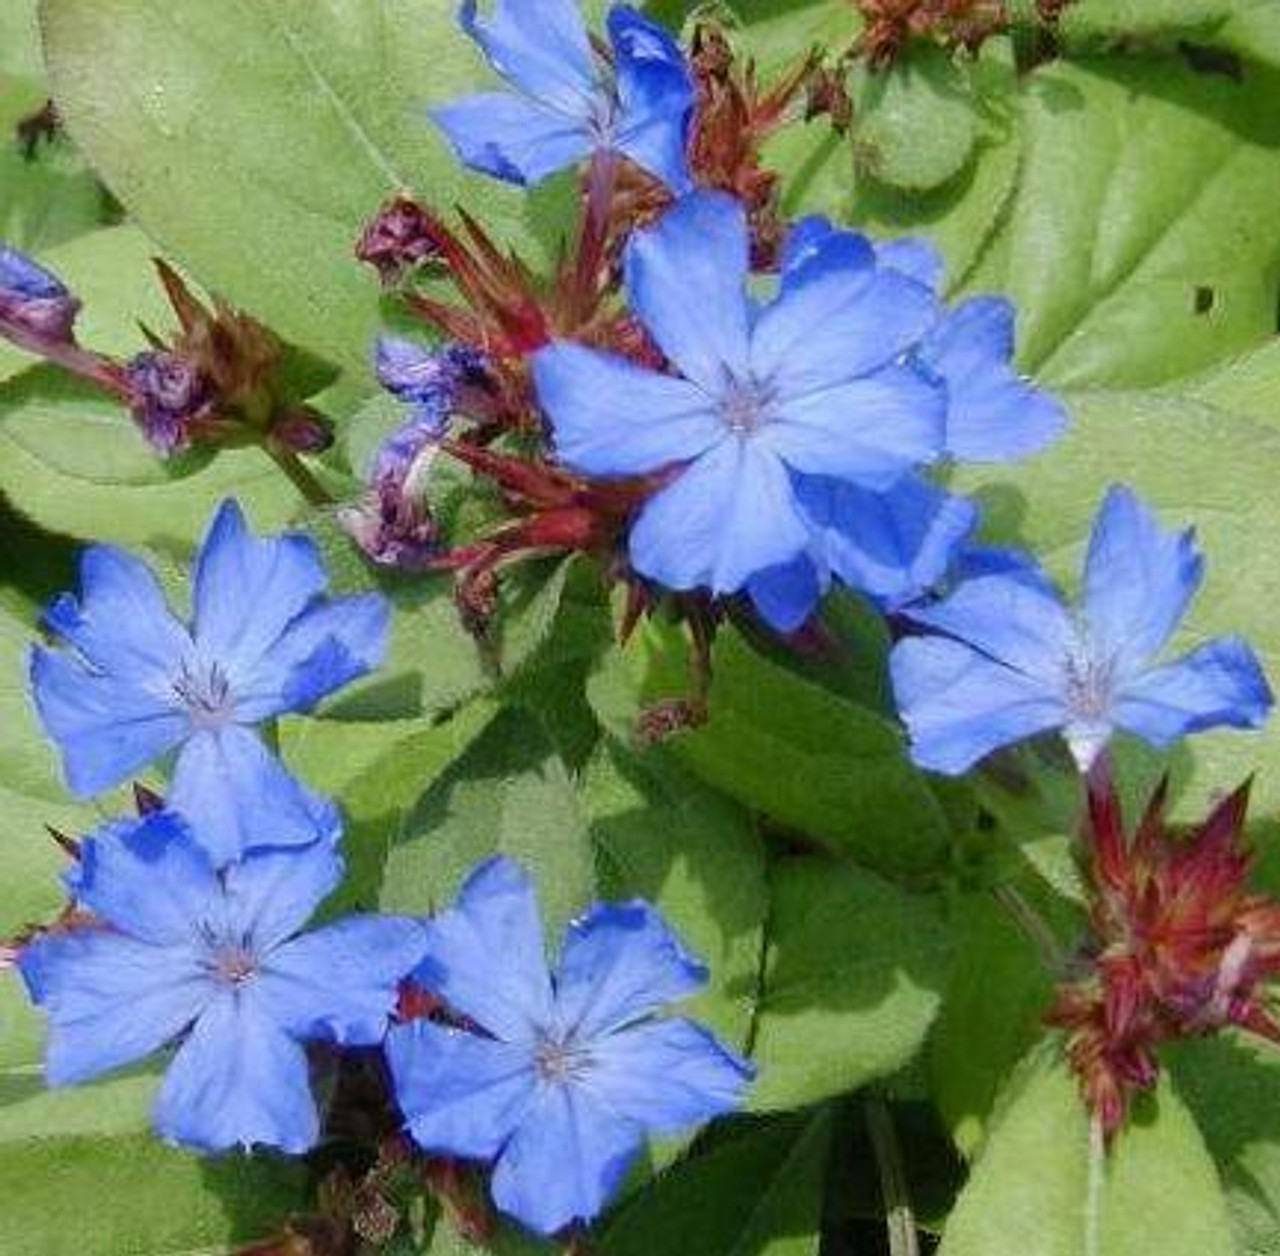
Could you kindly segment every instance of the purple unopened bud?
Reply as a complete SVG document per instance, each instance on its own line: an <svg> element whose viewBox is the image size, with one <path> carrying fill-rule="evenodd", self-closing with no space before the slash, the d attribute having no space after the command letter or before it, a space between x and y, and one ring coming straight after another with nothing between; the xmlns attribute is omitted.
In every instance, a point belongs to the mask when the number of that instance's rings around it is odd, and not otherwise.
<svg viewBox="0 0 1280 1256"><path fill-rule="evenodd" d="M367 226L356 248L357 258L376 267L383 282L389 284L397 282L404 273L424 261L438 256L440 251L436 222L428 212L409 197L401 195L388 202Z"/></svg>
<svg viewBox="0 0 1280 1256"><path fill-rule="evenodd" d="M0 244L0 324L7 323L19 330L53 341L68 342L72 339L72 328L81 304L57 277L21 252L7 245Z"/></svg>
<svg viewBox="0 0 1280 1256"><path fill-rule="evenodd" d="M279 444L296 453L317 454L327 450L333 445L334 435L332 426L328 419L310 407L301 407L289 411L275 419L270 432Z"/></svg>
<svg viewBox="0 0 1280 1256"><path fill-rule="evenodd" d="M209 384L195 365L180 355L163 351L148 351L137 356L127 366L127 379L133 391L132 410L147 440L165 456L189 447L193 442L197 422L212 416L213 398Z"/></svg>
<svg viewBox="0 0 1280 1256"><path fill-rule="evenodd" d="M439 529L426 504L399 479L388 478L378 482L365 493L358 502L339 511L338 520L360 549L377 565L411 571L427 569L439 551Z"/></svg>

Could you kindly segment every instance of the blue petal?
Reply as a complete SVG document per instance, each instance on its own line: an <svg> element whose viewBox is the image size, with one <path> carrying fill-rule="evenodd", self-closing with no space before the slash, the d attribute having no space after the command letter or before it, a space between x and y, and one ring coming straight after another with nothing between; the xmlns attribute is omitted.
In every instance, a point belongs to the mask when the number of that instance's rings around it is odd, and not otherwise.
<svg viewBox="0 0 1280 1256"><path fill-rule="evenodd" d="M321 903L340 884L345 866L336 848L339 828L336 809L328 809L332 828L309 845L252 850L223 872L229 930L250 940L255 951L261 954L272 951L304 927Z"/></svg>
<svg viewBox="0 0 1280 1256"><path fill-rule="evenodd" d="M714 397L721 394L729 375L742 382L749 378L749 309L746 290L749 256L748 230L743 205L725 193L703 191L685 196L652 227L635 233L625 254L629 303L666 356L687 377Z"/></svg>
<svg viewBox="0 0 1280 1256"><path fill-rule="evenodd" d="M888 609L894 609L928 591L944 578L959 547L977 524L977 507L966 499L951 495L911 475L881 495L824 477L797 477L797 495L812 524L821 530L825 557L832 570L850 587L864 593Z"/></svg>
<svg viewBox="0 0 1280 1256"><path fill-rule="evenodd" d="M485 93L469 96L432 109L431 115L465 166L517 185L534 185L556 172L577 163L591 151L593 140L585 123L576 118L506 93Z"/></svg>
<svg viewBox="0 0 1280 1256"><path fill-rule="evenodd" d="M454 1010L499 1038L518 1043L535 1040L550 1021L552 1006L551 978L547 967L536 894L526 873L511 859L496 857L483 862L466 881L455 907L427 923L426 957L415 978Z"/></svg>
<svg viewBox="0 0 1280 1256"><path fill-rule="evenodd" d="M194 576L195 640L202 659L218 664L232 681L233 693L237 676L251 674L267 649L275 643L286 627L324 591L328 582L317 547L308 537L290 533L258 539L249 532L238 504L230 499L221 505L211 524L196 561Z"/></svg>
<svg viewBox="0 0 1280 1256"><path fill-rule="evenodd" d="M809 539L784 465L755 439L745 441L731 436L688 467L679 477L647 501L631 530L629 548L632 565L643 575L675 591L706 587L719 594L739 591L754 574L790 561L804 551Z"/></svg>
<svg viewBox="0 0 1280 1256"><path fill-rule="evenodd" d="M18 963L32 999L44 1009L50 1022L45 1072L50 1086L73 1084L143 1058L177 1036L197 1017L215 993L213 984L190 947L153 945L107 929L87 928L42 936L21 951Z"/></svg>
<svg viewBox="0 0 1280 1256"><path fill-rule="evenodd" d="M1114 697L1111 716L1115 723L1160 747L1185 735L1214 727L1257 728L1264 723L1273 703L1272 693L1256 656L1246 642L1236 637L1213 639L1173 663L1153 669L1122 685Z"/></svg>
<svg viewBox="0 0 1280 1256"><path fill-rule="evenodd" d="M140 685L155 684L164 687L181 672L182 664L191 654L193 644L185 628L171 613L152 572L134 556L110 546L92 546L83 553L80 566L82 592L79 600L68 594L61 595L48 608L43 619L47 627L71 643L94 668Z"/></svg>
<svg viewBox="0 0 1280 1256"><path fill-rule="evenodd" d="M169 806L187 820L194 837L218 866L231 862L253 847L308 845L330 825L328 805L291 776L251 730L233 724L220 729L200 731L189 739L179 754L168 799Z"/></svg>
<svg viewBox="0 0 1280 1256"><path fill-rule="evenodd" d="M833 271L849 277L870 271L875 266L876 255L870 241L861 234L834 228L828 219L818 214L800 219L792 225L785 238L781 260L781 290L785 294Z"/></svg>
<svg viewBox="0 0 1280 1256"><path fill-rule="evenodd" d="M1118 485L1109 490L1094 525L1085 567L1084 613L1091 641L1099 651L1120 661L1122 671L1138 666L1158 652L1178 626L1203 578L1203 561L1190 530L1177 532L1163 530L1154 515L1129 489Z"/></svg>
<svg viewBox="0 0 1280 1256"><path fill-rule="evenodd" d="M791 562L770 568L753 576L747 583L747 591L757 612L777 632L787 634L797 631L812 615L829 587L830 580L825 568L820 570L812 555L804 554Z"/></svg>
<svg viewBox="0 0 1280 1256"><path fill-rule="evenodd" d="M920 361L946 382L948 392L947 451L957 458L972 461L998 462L1026 457L1055 440L1067 426L1067 415L1061 404L1020 377L1011 365L1015 316L1012 304L1000 298L974 298L959 305L943 319L920 347Z"/></svg>
<svg viewBox="0 0 1280 1256"><path fill-rule="evenodd" d="M688 122L694 99L694 91L689 69L676 41L660 26L644 17L629 5L617 5L609 12L608 27L614 52L621 111L616 142L618 149L677 194L685 193L690 183L686 153Z"/></svg>
<svg viewBox="0 0 1280 1256"><path fill-rule="evenodd" d="M584 1082L608 1109L654 1133L672 1135L737 1109L755 1073L753 1066L723 1045L709 1031L683 1018L641 1024L593 1043L591 1051L592 1066Z"/></svg>
<svg viewBox="0 0 1280 1256"><path fill-rule="evenodd" d="M1068 715L1056 692L1038 681L999 664L953 640L911 638L897 644L890 658L892 680L900 712L911 736L911 757L919 766L949 775L960 775L996 749L1064 724Z"/></svg>
<svg viewBox="0 0 1280 1256"><path fill-rule="evenodd" d="M25 298L51 300L67 296L68 292L64 284L51 272L20 251L6 244L0 244L0 291L10 292Z"/></svg>
<svg viewBox="0 0 1280 1256"><path fill-rule="evenodd" d="M257 981L265 1011L280 1027L301 1040L321 1039L348 1045L375 1045L381 1043L398 1000L399 985L422 960L425 942L422 924L409 919L367 915L349 917L283 945L269 956Z"/></svg>
<svg viewBox="0 0 1280 1256"><path fill-rule="evenodd" d="M667 465L696 458L724 435L725 427L705 394L690 382L644 369L621 357L566 342L557 342L533 354L532 369L539 400L551 423L557 453L564 462L589 475L620 476L650 473Z"/></svg>
<svg viewBox="0 0 1280 1256"><path fill-rule="evenodd" d="M963 582L945 601L909 609L910 618L969 644L974 649L1047 685L1060 683L1066 660L1078 651L1076 631L1069 614L1051 586L1026 579L1022 575L990 576Z"/></svg>
<svg viewBox="0 0 1280 1256"><path fill-rule="evenodd" d="M478 17L476 0L464 0L459 17L464 30L480 45L491 65L503 77L529 95L563 111L587 117L598 89L596 69L587 32L576 0L495 0L490 19Z"/></svg>
<svg viewBox="0 0 1280 1256"><path fill-rule="evenodd" d="M877 260L880 266L900 273L927 287L930 291L937 292L945 278L945 263L939 251L929 240L913 237L903 237L878 243L875 248Z"/></svg>
<svg viewBox="0 0 1280 1256"><path fill-rule="evenodd" d="M355 679L377 668L387 649L390 605L381 595L370 594L329 601L301 613L251 669L236 676L236 719L253 724L287 711L310 711L319 701Z"/></svg>
<svg viewBox="0 0 1280 1256"><path fill-rule="evenodd" d="M65 880L74 899L103 920L139 940L160 945L188 945L197 941L200 922L213 916L221 903L221 885L205 853L192 842L186 826L171 812L159 811L138 819L108 821L82 842L80 859Z"/></svg>
<svg viewBox="0 0 1280 1256"><path fill-rule="evenodd" d="M541 1087L525 1118L499 1158L492 1177L492 1196L497 1207L539 1234L553 1235L576 1221L588 1222L600 1213L620 1183L644 1139L637 1125L620 1119L583 1089L558 1084Z"/></svg>
<svg viewBox="0 0 1280 1256"><path fill-rule="evenodd" d="M524 1118L538 1082L529 1046L516 1046L423 1020L417 1020L390 1030L384 1047L399 1106L414 1141L428 1153L488 1161L495 1157Z"/></svg>
<svg viewBox="0 0 1280 1256"><path fill-rule="evenodd" d="M917 467L935 459L941 451L945 419L945 396L942 390L909 367L892 365L874 374L835 387L802 395L790 395L779 402L777 416L760 430L758 438L796 471L848 480L870 489L887 490Z"/></svg>
<svg viewBox="0 0 1280 1256"><path fill-rule="evenodd" d="M758 317L751 339L751 369L757 379L770 381L783 407L809 393L841 386L896 361L920 340L936 318L936 302L929 290L896 272L873 269L853 259L841 264L806 265L804 283L789 282L776 301ZM701 306L701 301L689 302L686 289L686 306Z"/></svg>
<svg viewBox="0 0 1280 1256"><path fill-rule="evenodd" d="M253 997L226 992L212 1003L200 1018L165 1075L154 1113L156 1131L165 1139L212 1154L238 1147L266 1146L299 1155L313 1147L319 1135L319 1119L309 1086L308 1065L304 1050L258 1010Z"/></svg>
<svg viewBox="0 0 1280 1256"><path fill-rule="evenodd" d="M657 910L641 900L615 904L596 904L584 918L574 921L567 929L556 974L556 1023L562 1032L581 1042L611 1033L703 988L709 975L704 964L687 951Z"/></svg>
<svg viewBox="0 0 1280 1256"><path fill-rule="evenodd" d="M90 672L71 658L38 647L31 650L30 671L33 699L44 729L61 751L64 776L69 787L78 797L89 797L115 786L177 745L190 731L186 715L136 682Z"/></svg>

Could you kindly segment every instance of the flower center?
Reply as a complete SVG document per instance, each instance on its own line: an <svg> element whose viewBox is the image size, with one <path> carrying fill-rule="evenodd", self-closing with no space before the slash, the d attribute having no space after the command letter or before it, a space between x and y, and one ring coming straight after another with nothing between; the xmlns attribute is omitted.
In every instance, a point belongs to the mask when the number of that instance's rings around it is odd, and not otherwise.
<svg viewBox="0 0 1280 1256"><path fill-rule="evenodd" d="M234 700L226 673L215 663L203 668L185 663L182 670L173 683L173 689L197 727L208 729L220 728L230 722L234 714Z"/></svg>
<svg viewBox="0 0 1280 1256"><path fill-rule="evenodd" d="M590 1067L591 1063L589 1052L569 1042L561 1041L547 1037L540 1042L535 1053L535 1067L541 1079L548 1082L565 1083L581 1079Z"/></svg>
<svg viewBox="0 0 1280 1256"><path fill-rule="evenodd" d="M720 399L719 409L721 418L730 431L742 435L752 434L769 421L774 398L771 390L752 379L742 380L732 377L728 381Z"/></svg>
<svg viewBox="0 0 1280 1256"><path fill-rule="evenodd" d="M215 951L210 964L211 969L216 979L228 985L242 985L256 975L258 968L257 957L245 946L226 946Z"/></svg>
<svg viewBox="0 0 1280 1256"><path fill-rule="evenodd" d="M1065 686L1067 703L1073 715L1081 721L1100 721L1106 718L1111 702L1114 684L1114 668L1111 660L1098 657L1086 648L1070 653L1065 662Z"/></svg>

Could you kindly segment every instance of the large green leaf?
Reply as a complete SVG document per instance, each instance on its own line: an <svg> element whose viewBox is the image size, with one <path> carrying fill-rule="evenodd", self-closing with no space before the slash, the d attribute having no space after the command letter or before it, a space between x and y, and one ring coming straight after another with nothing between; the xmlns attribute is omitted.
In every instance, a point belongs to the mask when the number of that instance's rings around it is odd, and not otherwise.
<svg viewBox="0 0 1280 1256"><path fill-rule="evenodd" d="M937 1012L949 961L948 939L939 907L933 898L904 893L888 883L851 865L817 857L781 861L774 869L766 962L754 1047L761 1074L751 1094L752 1105L762 1110L799 1106L855 1088L904 1066L922 1043Z"/></svg>
<svg viewBox="0 0 1280 1256"><path fill-rule="evenodd" d="M895 873L921 872L940 862L949 832L943 812L922 776L907 761L899 728L887 715L823 688L755 652L735 629L723 627L715 644L708 722L702 728L673 735L667 742L674 754L706 781L774 820L836 849L848 850L872 866ZM658 701L680 696L686 691L685 654L678 633L652 623L639 630L624 651L613 653L592 685L593 700L604 721L624 737L632 734L639 711ZM882 663L870 655L861 662L878 673Z"/></svg>
<svg viewBox="0 0 1280 1256"><path fill-rule="evenodd" d="M815 1113L751 1124L730 1133L708 1151L675 1167L627 1203L605 1227L601 1248L602 1256L652 1256L678 1243L678 1249L703 1256L817 1256L820 1245L820 1222L824 1181L834 1125L831 1109L820 1109Z"/></svg>
<svg viewBox="0 0 1280 1256"><path fill-rule="evenodd" d="M940 1256L1150 1256L1155 1241L1162 1256L1235 1256L1225 1201L1213 1164L1192 1118L1167 1082L1116 1143L1109 1161L1091 1151L1089 1122L1074 1081L1051 1051L1038 1051L1012 1081L982 1153L946 1227Z"/></svg>
<svg viewBox="0 0 1280 1256"><path fill-rule="evenodd" d="M259 316L289 340L357 370L367 370L367 344L378 323L376 281L352 257L353 241L385 196L414 187L442 207L483 199L485 223L507 237L519 235L520 200L492 183L465 177L424 115L429 102L449 98L489 78L472 46L457 29L453 4L398 0L372 5L363 0L235 0L230 6L185 0L45 0L41 8L51 79L74 139L139 223L204 282Z"/></svg>

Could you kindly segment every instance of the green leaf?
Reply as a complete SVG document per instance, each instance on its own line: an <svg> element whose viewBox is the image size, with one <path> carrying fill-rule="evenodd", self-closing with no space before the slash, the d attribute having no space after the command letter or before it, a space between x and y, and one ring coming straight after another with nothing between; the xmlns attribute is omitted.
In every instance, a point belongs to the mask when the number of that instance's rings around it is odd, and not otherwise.
<svg viewBox="0 0 1280 1256"><path fill-rule="evenodd" d="M898 725L886 715L821 688L755 652L734 629L726 626L717 634L707 725L671 737L667 743L676 756L707 782L779 823L891 873L918 873L939 863L945 849L948 831L944 814L923 778L907 761ZM612 654L592 686L593 701L604 722L622 737L630 736L639 712L660 699L683 696L687 687L685 652L676 631L651 623L638 630L626 651ZM879 671L883 662L869 657L864 664Z"/></svg>
<svg viewBox="0 0 1280 1256"><path fill-rule="evenodd" d="M1272 678L1280 676L1280 628L1271 609L1280 581L1269 539L1280 529L1274 486L1280 473L1280 432L1191 398L1173 394L1096 393L1069 397L1073 420L1066 436L1051 454L1014 469L962 472L955 482L960 491L977 490L987 510L986 537L1030 547L1069 588L1075 588L1089 528L1107 487L1122 476L1159 514L1166 527L1194 525L1207 560L1206 580L1169 655L1226 632L1243 634L1258 651ZM1198 735L1160 757L1173 774L1177 819L1202 818L1211 798L1259 769L1252 814L1256 818L1280 816L1280 742L1262 734L1226 730Z"/></svg>
<svg viewBox="0 0 1280 1256"><path fill-rule="evenodd" d="M1060 387L1145 387L1190 374L1220 358L1259 343L1274 332L1274 274L1280 262L1280 238L1268 207L1280 199L1280 169L1272 143L1280 117L1280 77L1256 67L1241 85L1222 77L1195 73L1177 61L1098 60L1046 65L1026 78L1023 92L1022 163L1016 195L968 287L1006 292L1019 309L1020 359L1026 368Z"/></svg>
<svg viewBox="0 0 1280 1256"><path fill-rule="evenodd" d="M678 1165L628 1202L606 1226L601 1243L602 1256L651 1256L677 1242L680 1250L704 1256L818 1256L823 1189L834 1124L832 1109L824 1108L814 1113L748 1124L727 1133L711 1149Z"/></svg>
<svg viewBox="0 0 1280 1256"><path fill-rule="evenodd" d="M969 71L940 48L924 44L883 71L859 71L853 95L855 123L852 134L855 162L860 171L884 185L913 192L929 192L956 177L968 164L977 141L978 127L974 90Z"/></svg>
<svg viewBox="0 0 1280 1256"><path fill-rule="evenodd" d="M949 959L948 938L936 900L906 893L855 866L820 858L783 860L774 867L766 963L753 1053L761 1074L751 1093L752 1106L764 1110L799 1106L855 1088L903 1067L921 1045L938 1010Z"/></svg>
<svg viewBox="0 0 1280 1256"><path fill-rule="evenodd" d="M220 1253L279 1230L291 1212L303 1207L306 1173L303 1163L269 1156L208 1158L168 1147L149 1131L149 1113L156 1082L154 1075L133 1075L60 1091L44 1091L38 1061L39 1028L36 1016L23 1006L13 975L0 974L0 1187L0 1251L55 1256L171 1256Z"/></svg>
<svg viewBox="0 0 1280 1256"><path fill-rule="evenodd" d="M396 0L376 5L354 0L317 5L307 0L237 0L233 11L192 0L44 0L41 9L51 81L73 138L140 224L207 284L258 316L283 337L367 374L367 345L379 322L377 282L351 255L361 227L388 194L415 186L442 207L484 199L486 225L509 238L520 238L521 205L517 194L464 174L424 115L428 106L494 79L456 24L453 5Z"/></svg>
<svg viewBox="0 0 1280 1256"><path fill-rule="evenodd" d="M768 904L763 846L747 814L694 779L657 751L639 757L612 743L605 744L587 767L582 786L582 803L596 855L600 896L612 900L639 896L655 904L686 945L710 967L709 990L682 1007L683 1013L706 1024L739 1049L746 1049L754 1017Z"/></svg>
<svg viewBox="0 0 1280 1256"><path fill-rule="evenodd" d="M1161 1256L1235 1256L1225 1203L1213 1163L1191 1117L1167 1081L1116 1142L1109 1160L1094 1156L1097 1190L1091 1192L1089 1121L1072 1078L1049 1050L1037 1051L1011 1081L990 1136L944 1232L940 1256L1149 1256L1156 1233Z"/></svg>

